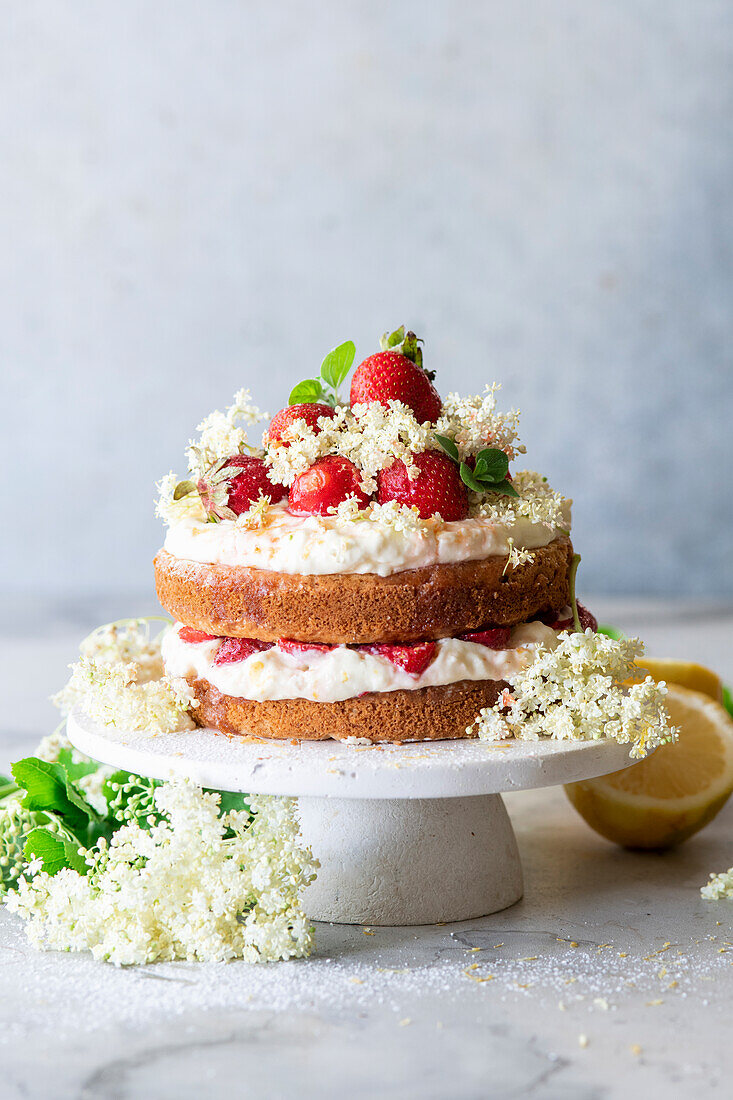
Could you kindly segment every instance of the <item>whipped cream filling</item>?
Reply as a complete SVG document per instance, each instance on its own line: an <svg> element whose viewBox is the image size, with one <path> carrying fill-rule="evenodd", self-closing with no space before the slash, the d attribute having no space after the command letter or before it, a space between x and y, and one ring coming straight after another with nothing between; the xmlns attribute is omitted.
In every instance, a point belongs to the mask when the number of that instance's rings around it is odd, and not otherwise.
<svg viewBox="0 0 733 1100"><path fill-rule="evenodd" d="M374 574L385 576L405 570L509 554L512 546L531 550L548 545L563 531L521 517L510 523L501 523L484 516L446 523L433 529L400 531L380 520L351 521L335 516L292 516L282 503L272 507L270 524L266 528L248 529L230 519L211 524L187 516L169 528L163 548L175 557L202 563L252 567L289 574ZM570 501L565 506L566 531L570 528Z"/></svg>
<svg viewBox="0 0 733 1100"><path fill-rule="evenodd" d="M367 693L417 689L469 680L508 680L531 663L538 645L553 649L557 646L557 635L553 629L539 622L532 622L513 628L507 649L493 650L476 643L453 638L438 640L433 660L419 676L409 674L384 657L342 645L326 652L313 650L290 654L276 646L235 663L216 665L214 660L220 643L218 639L197 643L185 643L178 634L179 623L167 633L161 646L166 670L170 675L205 679L223 694L258 701L304 698L321 702L335 702Z"/></svg>

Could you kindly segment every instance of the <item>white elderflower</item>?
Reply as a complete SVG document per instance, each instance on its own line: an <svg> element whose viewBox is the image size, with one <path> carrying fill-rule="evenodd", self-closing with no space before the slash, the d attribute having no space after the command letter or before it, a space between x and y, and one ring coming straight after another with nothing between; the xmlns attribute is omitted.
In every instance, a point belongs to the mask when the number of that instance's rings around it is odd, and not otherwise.
<svg viewBox="0 0 733 1100"><path fill-rule="evenodd" d="M463 397L454 392L449 393L443 403L442 411L436 426L436 431L454 440L462 460L477 453L487 447L497 448L505 451L510 460L526 449L518 441L519 410L512 410L505 414L499 413L496 408L496 392L501 388L498 383L486 387L482 395Z"/></svg>
<svg viewBox="0 0 733 1100"><path fill-rule="evenodd" d="M545 477L534 470L519 471L513 475L512 483L518 494L517 498L492 494L488 499L471 493L471 515L489 518L505 524L513 524L519 519L526 519L533 523L544 525L550 529L569 531L571 520L571 502L551 488Z"/></svg>
<svg viewBox="0 0 733 1100"><path fill-rule="evenodd" d="M207 517L199 493L192 490L176 500L174 496L176 488L179 482L172 470L156 483L158 494L155 509L155 515L164 521L166 525L170 526L187 517L205 521Z"/></svg>
<svg viewBox="0 0 733 1100"><path fill-rule="evenodd" d="M80 645L80 661L71 665L72 675L64 689L52 698L64 715L79 703L93 720L132 731L171 732L194 727L188 711L196 701L186 680L165 675L161 649L161 636L150 638L150 620L134 619L104 625L91 633Z"/></svg>
<svg viewBox="0 0 733 1100"><path fill-rule="evenodd" d="M282 438L269 444L267 434L262 441L266 444L265 460L270 468L270 479L275 483L290 487L297 476L314 464L317 459L331 452L329 436L323 431L315 433L312 427L302 418L297 418L284 430ZM332 421L327 418L319 418L318 423L324 425Z"/></svg>
<svg viewBox="0 0 733 1100"><path fill-rule="evenodd" d="M126 965L175 960L218 962L239 958L253 963L307 956L312 948L312 930L300 904L300 892L315 876L317 863L300 842L295 800L262 796L249 799L254 821L245 810L218 815L219 796L178 780L156 788L154 798L162 819L143 829L137 821L118 828L108 843L102 839L85 857L90 869L86 876L66 867L53 876L28 868L15 893L9 896L8 907L25 919L28 938L38 946L54 950L90 951L95 958Z"/></svg>
<svg viewBox="0 0 733 1100"><path fill-rule="evenodd" d="M388 526L401 533L418 532L436 534L446 523L438 513L424 520L420 515L417 506L410 506L394 501L390 501L384 504L372 504L368 509L369 517L372 521Z"/></svg>
<svg viewBox="0 0 733 1100"><path fill-rule="evenodd" d="M535 558L536 554L532 551L515 545L514 539L510 537L507 541L509 548L507 559L502 575L506 574L509 569L513 570L524 564L531 563Z"/></svg>
<svg viewBox="0 0 733 1100"><path fill-rule="evenodd" d="M509 736L524 740L537 740L546 737L562 740L591 740L610 738L632 745L631 755L641 758L652 748L676 739L676 730L670 726L664 703L666 684L654 682L650 677L627 688L624 683L639 677L635 659L643 654L643 646L638 639L614 639L588 630L584 633L561 633L555 650L538 647L534 662L516 674L511 683L511 694L506 694L493 708L484 708L479 714L474 729L483 740L495 740L503 722Z"/></svg>
<svg viewBox="0 0 733 1100"><path fill-rule="evenodd" d="M733 899L733 866L726 871L718 874L711 873L709 877L709 882L701 888L701 897L708 900Z"/></svg>
<svg viewBox="0 0 733 1100"><path fill-rule="evenodd" d="M272 520L272 507L270 499L261 492L260 493L258 499L252 502L249 508L237 516L235 521L235 525L250 530L267 528Z"/></svg>
<svg viewBox="0 0 733 1100"><path fill-rule="evenodd" d="M249 444L244 425L253 425L269 416L261 411L251 402L251 395L249 389L241 389L236 393L232 404L223 412L216 410L210 414L196 427L201 434L198 440L191 440L186 452L188 461L189 472L199 479L212 466L220 460L245 451L261 453L258 449Z"/></svg>

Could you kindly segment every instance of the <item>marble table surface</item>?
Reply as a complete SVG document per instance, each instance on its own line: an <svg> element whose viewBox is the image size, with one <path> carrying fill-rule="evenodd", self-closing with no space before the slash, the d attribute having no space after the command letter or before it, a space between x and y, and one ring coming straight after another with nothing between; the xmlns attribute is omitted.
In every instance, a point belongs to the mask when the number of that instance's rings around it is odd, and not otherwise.
<svg viewBox="0 0 733 1100"><path fill-rule="evenodd" d="M396 929L317 925L317 950L311 960L265 966L168 964L121 971L79 955L37 953L27 944L19 921L0 911L0 1051L3 1097L111 1100L233 1096L272 1098L430 1098L536 1097L545 1100L732 1095L733 1079L730 1008L733 991L733 902L702 902L698 891L710 872L733 865L733 803L703 832L677 851L660 856L625 853L597 837L573 811L561 789L507 796L525 867L525 900L500 914L455 925ZM114 596L63 603L39 602L29 611L8 601L0 641L4 704L0 726L0 764L29 751L56 722L46 696L61 684L80 635L96 623L125 613L145 613L153 608ZM650 654L690 657L710 664L733 683L733 607L589 599L605 620L646 637Z"/></svg>

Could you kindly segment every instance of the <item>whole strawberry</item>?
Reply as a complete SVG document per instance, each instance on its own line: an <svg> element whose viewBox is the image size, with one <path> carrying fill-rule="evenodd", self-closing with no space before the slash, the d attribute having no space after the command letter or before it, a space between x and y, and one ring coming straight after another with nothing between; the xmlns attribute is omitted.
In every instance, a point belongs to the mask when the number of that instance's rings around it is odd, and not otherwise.
<svg viewBox="0 0 733 1100"><path fill-rule="evenodd" d="M382 504L393 500L410 507L416 506L421 517L428 518L438 513L446 522L466 519L469 509L468 495L455 463L445 455L436 451L427 451L414 456L414 464L420 472L414 480L409 477L408 468L402 460L395 461L392 466L379 472L377 476L378 490L378 502Z"/></svg>
<svg viewBox="0 0 733 1100"><path fill-rule="evenodd" d="M318 425L318 419L324 417L332 418L336 415L334 408L323 403L314 402L290 405L282 409L274 416L268 429L268 435L270 442L281 441L288 428L296 419L303 419L316 435L322 430Z"/></svg>
<svg viewBox="0 0 733 1100"><path fill-rule="evenodd" d="M325 515L351 496L356 497L362 507L369 502L369 497L360 487L361 474L355 465L340 455L328 455L318 460L295 479L290 490L288 507L291 513L298 515L316 514Z"/></svg>
<svg viewBox="0 0 733 1100"><path fill-rule="evenodd" d="M402 402L412 410L418 422L435 422L440 414L442 406L441 400L432 382L432 376L422 368L422 353L418 345L418 339L412 331L405 334L404 327L380 340L381 351L366 358L355 370L351 383L350 400L351 405L374 402L385 405L391 400Z"/></svg>
<svg viewBox="0 0 733 1100"><path fill-rule="evenodd" d="M274 504L283 499L287 491L283 486L270 481L268 468L262 459L247 455L235 455L216 462L197 483L198 491L208 516L214 520L232 519L244 512L263 494Z"/></svg>

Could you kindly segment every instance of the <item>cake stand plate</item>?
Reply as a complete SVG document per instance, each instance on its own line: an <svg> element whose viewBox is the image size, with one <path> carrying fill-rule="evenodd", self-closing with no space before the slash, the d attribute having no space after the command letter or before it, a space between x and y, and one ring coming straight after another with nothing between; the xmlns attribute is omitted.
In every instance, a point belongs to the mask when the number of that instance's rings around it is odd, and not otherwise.
<svg viewBox="0 0 733 1100"><path fill-rule="evenodd" d="M523 893L521 865L515 837L500 792L543 787L595 777L630 765L629 748L613 742L505 742L493 744L467 740L365 746L335 742L267 742L228 737L211 729L161 735L130 733L98 725L76 710L68 720L68 737L80 751L104 763L155 778L187 777L203 786L225 790L298 797L303 838L322 864L316 880L304 893L305 910L313 920L380 925L411 925L464 920L495 912L517 902Z"/></svg>

